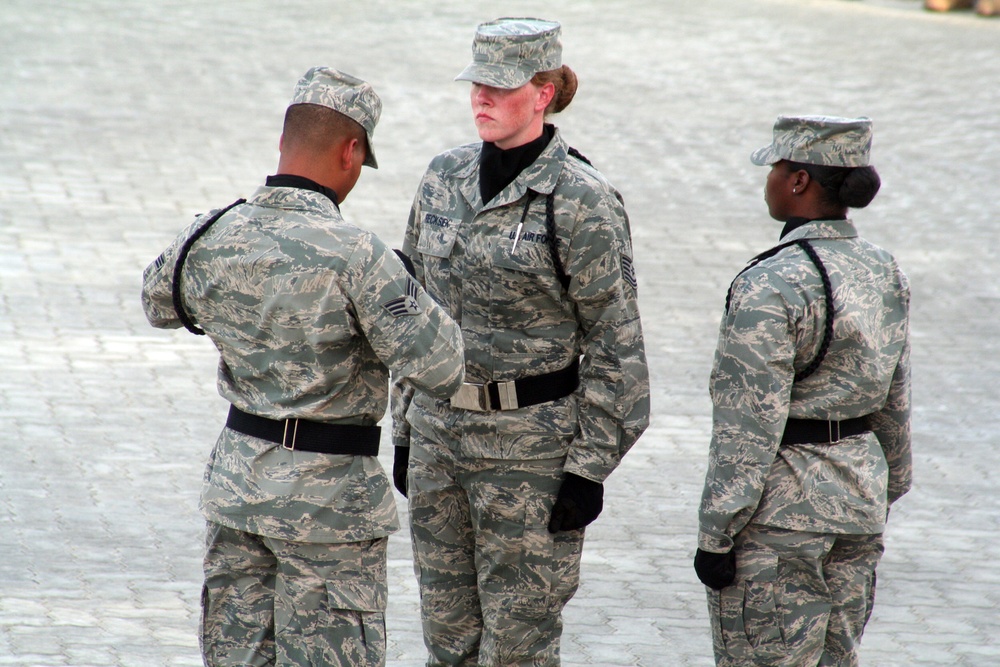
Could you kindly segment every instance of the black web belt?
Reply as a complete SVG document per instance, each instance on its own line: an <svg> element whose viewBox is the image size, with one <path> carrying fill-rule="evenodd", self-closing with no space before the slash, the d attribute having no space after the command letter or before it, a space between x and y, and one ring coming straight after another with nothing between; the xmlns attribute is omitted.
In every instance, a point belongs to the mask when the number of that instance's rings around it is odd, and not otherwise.
<svg viewBox="0 0 1000 667"><path fill-rule="evenodd" d="M781 445L796 444L825 444L834 443L842 439L860 434L870 430L867 424L867 416L839 421L817 420L788 418L781 441Z"/></svg>
<svg viewBox="0 0 1000 667"><path fill-rule="evenodd" d="M452 407L484 412L502 410L511 410L552 401L568 396L575 391L579 384L579 360L575 359L568 367L550 373L503 382L465 383L451 399Z"/></svg>
<svg viewBox="0 0 1000 667"><path fill-rule="evenodd" d="M231 405L226 426L241 433L276 443L289 450L298 450L330 454L360 456L374 456L378 455L381 427L371 426L323 423L294 418L282 420L275 420L247 413Z"/></svg>

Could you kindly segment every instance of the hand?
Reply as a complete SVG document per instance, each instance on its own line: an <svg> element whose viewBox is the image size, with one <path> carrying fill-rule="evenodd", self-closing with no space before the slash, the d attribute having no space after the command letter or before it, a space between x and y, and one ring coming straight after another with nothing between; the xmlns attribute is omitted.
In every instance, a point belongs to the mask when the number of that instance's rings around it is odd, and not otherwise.
<svg viewBox="0 0 1000 667"><path fill-rule="evenodd" d="M603 509L603 484L567 472L558 492L548 527L549 533L581 529L595 520Z"/></svg>
<svg viewBox="0 0 1000 667"><path fill-rule="evenodd" d="M694 567L698 577L703 584L715 590L721 590L731 585L735 578L736 568L736 559L734 550L724 553L717 553L705 551L699 548L696 553L694 561Z"/></svg>
<svg viewBox="0 0 1000 667"><path fill-rule="evenodd" d="M408 463L410 448L408 447L396 446L394 456L392 474L394 486L404 497L407 497L407 477Z"/></svg>

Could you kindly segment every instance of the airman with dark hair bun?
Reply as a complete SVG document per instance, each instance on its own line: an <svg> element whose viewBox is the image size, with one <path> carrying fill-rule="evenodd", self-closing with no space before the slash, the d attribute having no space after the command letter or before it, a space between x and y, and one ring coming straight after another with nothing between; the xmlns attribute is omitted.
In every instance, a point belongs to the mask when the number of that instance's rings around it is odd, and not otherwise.
<svg viewBox="0 0 1000 667"><path fill-rule="evenodd" d="M707 588L716 662L721 667L764 665L775 667L857 666L860 639L874 602L876 568L883 550L882 534L890 507L911 485L909 285L892 254L862 239L847 214L850 208L868 206L880 187L879 175L869 163L873 129L869 118L790 116L777 119L772 144L753 153L752 162L771 167L764 191L770 217L785 223L778 246L755 257L734 280L728 293L710 384L713 407L713 429L708 468L699 514L700 531L694 567Z"/></svg>

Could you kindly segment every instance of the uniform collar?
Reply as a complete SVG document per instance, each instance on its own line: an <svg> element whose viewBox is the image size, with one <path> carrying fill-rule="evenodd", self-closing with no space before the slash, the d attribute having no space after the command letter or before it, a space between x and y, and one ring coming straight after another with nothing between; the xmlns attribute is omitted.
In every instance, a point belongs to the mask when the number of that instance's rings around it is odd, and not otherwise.
<svg viewBox="0 0 1000 667"><path fill-rule="evenodd" d="M808 220L791 218L788 222L780 240L782 244L801 239L842 238L853 238L859 235L851 219ZM802 221L793 226L792 221Z"/></svg>
<svg viewBox="0 0 1000 667"><path fill-rule="evenodd" d="M275 174L267 177L265 185L269 187L288 187L304 189L322 194L327 197L339 208L339 202L336 192L332 189L322 185L308 178L302 176L290 174Z"/></svg>
<svg viewBox="0 0 1000 667"><path fill-rule="evenodd" d="M313 214L328 216L340 217L340 210L334 199L317 189L280 185L270 185L275 181L269 181L257 188L249 202L255 205L270 208L301 211Z"/></svg>
<svg viewBox="0 0 1000 667"><path fill-rule="evenodd" d="M483 142L480 155L480 167L479 171L480 191L484 202L488 202L508 185L526 168L533 164L548 144L555 132L554 125L545 124L541 135L534 140L523 145L508 149L502 149L491 142Z"/></svg>
<svg viewBox="0 0 1000 667"><path fill-rule="evenodd" d="M554 136L536 160L522 171L511 183L497 194L489 203L484 205L481 198L478 172L482 144L455 173L459 180L459 188L470 207L477 213L483 210L505 206L521 199L529 189L541 195L547 195L553 191L568 154L568 146L562 138L559 129L554 127Z"/></svg>

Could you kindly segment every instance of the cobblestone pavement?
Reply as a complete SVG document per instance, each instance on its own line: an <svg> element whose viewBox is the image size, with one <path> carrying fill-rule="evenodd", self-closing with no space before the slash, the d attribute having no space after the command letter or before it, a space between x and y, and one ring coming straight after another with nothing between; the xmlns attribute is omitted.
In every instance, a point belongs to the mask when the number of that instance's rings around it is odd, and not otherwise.
<svg viewBox="0 0 1000 667"><path fill-rule="evenodd" d="M149 329L139 306L140 271L194 214L250 193L275 168L280 120L296 78L312 64L331 64L373 81L386 106L376 137L381 170L367 172L344 206L345 215L398 245L418 177L433 153L475 138L464 85L451 80L466 63L475 23L501 15L539 15L563 21L565 58L582 80L576 102L557 120L568 138L622 189L631 214L654 395L653 425L607 484L606 512L589 531L581 590L565 612L564 665L671 667L712 664L704 596L690 566L710 425L707 379L726 285L747 258L773 244L778 232L761 199L765 172L748 163L751 150L769 141L772 121L780 113L866 114L876 119L876 159L884 191L855 219L867 237L894 250L913 281L915 489L894 509L879 577L879 598L861 653L865 666L1000 664L1000 512L998 508L1000 242L1000 22L965 12L929 14L918 0L738 0L354 1L256 0L3 0L0 12L0 351L0 666L194 666L200 664L196 638L203 524L197 510L201 471L228 406L215 392L213 347L204 339ZM424 660L406 530L390 540L389 666L416 667Z"/></svg>

